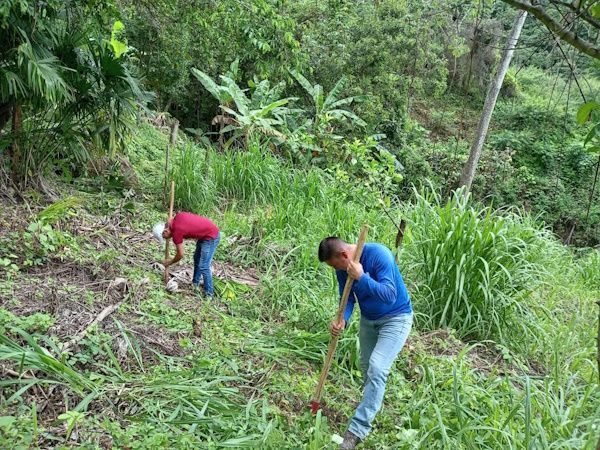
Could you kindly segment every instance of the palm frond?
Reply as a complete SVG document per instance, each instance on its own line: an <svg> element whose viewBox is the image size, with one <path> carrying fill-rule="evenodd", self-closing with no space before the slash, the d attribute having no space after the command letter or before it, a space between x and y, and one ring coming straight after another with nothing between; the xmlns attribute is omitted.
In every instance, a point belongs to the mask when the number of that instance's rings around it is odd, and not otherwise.
<svg viewBox="0 0 600 450"><path fill-rule="evenodd" d="M0 101L4 103L8 102L16 97L24 98L26 96L27 90L25 83L17 73L9 70L0 69Z"/></svg>
<svg viewBox="0 0 600 450"><path fill-rule="evenodd" d="M25 42L18 47L18 55L17 60L21 70L25 76L27 86L32 92L32 94L37 95L52 103L58 102L64 100L70 100L72 96L61 72L65 70L56 56L48 54L39 48L34 48L31 43Z"/></svg>

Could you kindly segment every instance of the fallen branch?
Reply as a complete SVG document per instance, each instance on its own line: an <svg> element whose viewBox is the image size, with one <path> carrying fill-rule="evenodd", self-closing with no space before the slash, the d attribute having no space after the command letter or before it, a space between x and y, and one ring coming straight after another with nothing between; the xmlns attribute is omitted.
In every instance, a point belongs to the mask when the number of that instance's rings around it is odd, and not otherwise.
<svg viewBox="0 0 600 450"><path fill-rule="evenodd" d="M119 308L124 301L126 297L124 296L120 301L114 304L110 305L105 308L97 315L95 319L91 321L85 329L77 334L70 340L63 345L61 349L61 354L67 351L71 348L87 335L88 332L96 325L101 322L107 317ZM126 283L126 280L118 278L113 283L109 288L118 286ZM107 292L108 295L108 289Z"/></svg>
<svg viewBox="0 0 600 450"><path fill-rule="evenodd" d="M0 366L0 367L4 373L6 375L17 378L34 379L36 379L36 377L32 375L28 375L28 374L24 372L20 373L18 372L3 366Z"/></svg>
<svg viewBox="0 0 600 450"><path fill-rule="evenodd" d="M107 317L120 307L124 300L122 300L117 303L109 306L102 310L92 322L82 331L76 335L69 341L63 345L61 349L61 354L67 351L87 335L88 332L97 324L103 321Z"/></svg>

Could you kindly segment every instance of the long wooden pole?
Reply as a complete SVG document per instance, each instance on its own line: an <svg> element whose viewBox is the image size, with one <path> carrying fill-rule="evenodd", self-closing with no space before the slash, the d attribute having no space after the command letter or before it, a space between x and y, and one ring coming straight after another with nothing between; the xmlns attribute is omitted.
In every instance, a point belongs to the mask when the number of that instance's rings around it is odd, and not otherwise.
<svg viewBox="0 0 600 450"><path fill-rule="evenodd" d="M167 224L171 220L173 216L174 200L174 191L175 185L174 181L171 181L170 194L169 215L168 213ZM169 249L170 239L165 240L165 260L169 258ZM165 267L164 278L165 283L168 283L169 273L168 267Z"/></svg>
<svg viewBox="0 0 600 450"><path fill-rule="evenodd" d="M324 384L326 380L337 345L339 338L339 334L336 336L332 336L329 345L328 350L320 377L313 400L311 402L311 409L313 413L316 413L320 407L320 401ZM348 276L344 287L337 314L337 323L340 323L344 316L349 296L354 280L352 277ZM364 224L362 228L360 234L357 244L354 256L354 262L359 262L367 236L368 230L368 225Z"/></svg>
<svg viewBox="0 0 600 450"><path fill-rule="evenodd" d="M167 203L166 202L167 188L167 179L168 181L170 167L169 166L171 149L176 147L177 143L177 138L179 125L179 121L175 119L171 125L171 129L169 141L166 146L165 163L165 174L163 190L163 202Z"/></svg>

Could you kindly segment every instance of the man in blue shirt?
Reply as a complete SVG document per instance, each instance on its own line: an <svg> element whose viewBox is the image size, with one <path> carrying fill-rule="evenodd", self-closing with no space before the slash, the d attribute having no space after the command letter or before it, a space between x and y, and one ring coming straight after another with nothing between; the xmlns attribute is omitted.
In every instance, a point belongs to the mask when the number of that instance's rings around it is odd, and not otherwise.
<svg viewBox="0 0 600 450"><path fill-rule="evenodd" d="M405 343L412 325L413 318L411 301L398 267L390 250L381 244L373 243L366 243L359 263L354 262L356 245L347 243L336 237L328 237L320 243L318 252L319 260L335 268L341 296L348 275L352 277L354 281L343 320L338 324L335 319L331 324L331 333L337 336L345 327L353 311L357 299L361 315L359 336L361 353L360 362L364 380L363 398L350 422L340 449L354 449L359 442L365 439L371 429L374 418L382 404L388 374L395 359Z"/></svg>

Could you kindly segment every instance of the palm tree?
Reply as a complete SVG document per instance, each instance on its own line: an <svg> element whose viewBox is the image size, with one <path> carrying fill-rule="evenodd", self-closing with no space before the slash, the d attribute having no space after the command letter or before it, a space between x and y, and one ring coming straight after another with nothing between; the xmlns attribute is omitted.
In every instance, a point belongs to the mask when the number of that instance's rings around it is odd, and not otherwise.
<svg viewBox="0 0 600 450"><path fill-rule="evenodd" d="M13 3L7 11L5 20L0 24L0 109L0 131L12 118L11 131L9 137L9 149L12 161L12 177L16 178L22 157L19 144L23 122L23 106L30 104L38 107L46 103L59 103L70 100L72 96L64 79L64 68L52 51L57 38L56 29L48 25L57 18L58 10L55 4L48 5L47 14L44 18L35 17L35 9L28 4L24 9L21 4ZM37 19L43 22L36 25Z"/></svg>
<svg viewBox="0 0 600 450"><path fill-rule="evenodd" d="M0 19L0 131L11 121L8 143L13 179L19 184L27 184L29 173L40 173L49 161L55 158L76 158L82 160L89 158L87 142L92 141L96 149L111 155L121 147L128 127L139 103L149 99L128 66L125 52L127 45L118 39L123 24L115 22L110 40L103 39L101 33L103 26L79 1L43 2L30 0L12 3ZM46 14L40 14L41 7Z"/></svg>

